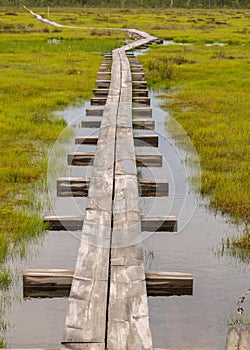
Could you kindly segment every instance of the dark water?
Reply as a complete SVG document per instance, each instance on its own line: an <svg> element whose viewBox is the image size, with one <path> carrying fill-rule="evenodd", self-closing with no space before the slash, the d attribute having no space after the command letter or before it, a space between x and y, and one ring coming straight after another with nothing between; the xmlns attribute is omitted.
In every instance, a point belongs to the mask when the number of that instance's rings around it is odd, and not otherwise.
<svg viewBox="0 0 250 350"><path fill-rule="evenodd" d="M170 183L170 194L168 198L141 199L142 213L177 215L179 224L179 232L174 234L162 233L145 233L144 245L146 270L152 270L191 272L194 278L194 287L193 296L150 297L149 302L152 334L155 347L188 347L192 348L203 347L213 347L219 350L224 349L228 323L236 316L236 301L250 286L250 269L248 263L229 255L221 253L221 240L235 234L240 229L229 223L227 219L206 209L206 202L200 198L198 191L200 175L198 157L184 131L162 110L158 107L160 100L152 98L153 108L153 117L156 121L156 130L160 137L160 150L164 156L164 165L162 169L142 169L143 176L168 179ZM74 268L78 248L80 232L48 232L44 238L30 246L30 253L26 260L11 262L16 268L16 283L11 292L12 303L5 315L7 326L7 341L9 347L36 348L60 347L67 305L67 298L41 299L23 299L21 273L24 268ZM79 215L84 211L85 199L72 198L56 199L56 179L61 176L91 176L91 167L65 167L67 151L93 150L93 147L79 146L73 145L74 135L65 142L65 135L54 147L49 156L48 180L51 205L50 213ZM59 114L74 126L75 135L93 134L93 129L79 129L80 121L85 115L85 106L78 108L72 107ZM177 136L178 142L166 131L166 123ZM196 185L190 184L190 177L196 175ZM246 316L250 311L248 299L245 304ZM181 150L177 143L183 144Z"/></svg>

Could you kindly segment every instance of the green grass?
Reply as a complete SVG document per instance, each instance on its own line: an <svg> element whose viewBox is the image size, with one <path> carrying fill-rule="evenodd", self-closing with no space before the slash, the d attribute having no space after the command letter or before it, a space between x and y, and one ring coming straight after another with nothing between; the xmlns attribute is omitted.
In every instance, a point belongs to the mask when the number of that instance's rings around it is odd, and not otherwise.
<svg viewBox="0 0 250 350"><path fill-rule="evenodd" d="M250 45L246 35L241 31L239 36L239 23L245 26L244 18L249 17L249 11L245 15L241 14L238 19L238 23L235 15L229 13L225 14L225 21L230 21L230 26L228 26L220 33L221 37L217 36L218 28L210 29L209 33L201 33L198 27L195 33L186 32L187 41L195 41L191 46L176 46L155 47L145 56L140 58L146 70L146 76L150 85L168 89L165 106L170 111L172 116L182 125L191 139L199 155L202 169L202 184L201 191L204 196L209 196L211 207L224 213L230 214L236 222L244 222L249 225L250 202L249 198L250 158L250 145L249 141L250 125L249 91L250 87L249 79ZM232 244L249 249L250 243L250 235L245 233L241 239ZM201 43L213 41L228 42L228 45L222 47L214 46L208 47ZM232 36L233 31L237 37L237 43L233 43ZM177 24L176 32L178 36L179 29Z"/></svg>
<svg viewBox="0 0 250 350"><path fill-rule="evenodd" d="M6 14L6 9L2 8L0 12L0 30L1 34L0 55L0 159L0 263L4 262L7 257L17 253L24 256L27 243L46 229L39 214L40 209L34 206L35 201L34 196L39 196L39 192L33 196L34 187L45 182L47 167L47 152L66 125L64 121L54 117L54 111L62 109L67 106L90 98L95 84L96 74L105 52L119 46L124 36L121 32L112 32L107 31L97 32L82 29L76 30L59 30L36 21L27 13L14 8ZM59 17L66 16L61 13Z"/></svg>

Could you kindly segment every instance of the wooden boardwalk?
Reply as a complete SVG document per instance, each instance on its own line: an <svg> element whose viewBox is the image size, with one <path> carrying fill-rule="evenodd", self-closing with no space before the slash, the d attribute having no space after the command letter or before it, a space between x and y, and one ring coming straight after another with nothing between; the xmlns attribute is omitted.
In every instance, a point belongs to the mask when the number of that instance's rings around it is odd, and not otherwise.
<svg viewBox="0 0 250 350"><path fill-rule="evenodd" d="M107 95L98 102L104 105L95 155L93 161L93 169L89 187L81 240L77 261L72 281L63 339L63 344L83 349L108 349L112 350L127 349L153 349L149 320L149 313L147 301L147 293L142 248L139 244L142 240L141 233L141 214L139 204L135 147L133 134L132 111L132 75L128 58L125 52L155 40L156 38L143 34L144 38L118 49L112 51L112 63L111 74L103 72L98 74L98 78L110 78L110 86ZM74 164L74 154L68 161ZM141 79L144 75L137 75L137 79Z"/></svg>
<svg viewBox="0 0 250 350"><path fill-rule="evenodd" d="M190 273L167 272L145 272L142 247L143 231L161 231L170 232L177 231L177 219L172 216L154 217L141 215L139 197L158 197L167 196L169 192L168 181L162 180L138 179L137 166L161 167L163 162L161 153L150 148L158 148L158 135L154 133L134 135L133 129L155 130L152 118L152 110L142 67L134 56L131 50L149 45L160 40L146 33L128 29L127 34L137 39L105 56L105 61L98 72L97 87L94 91L96 97L91 100L93 107L86 110L87 119L82 122L83 127L99 128L99 136L77 137L74 143L84 145L96 145L96 152L75 152L68 154L67 161L70 166L92 166L92 179L80 178L60 178L57 182L57 195L63 197L87 197L84 216L47 216L43 219L50 224L52 230L82 230L82 234L75 269L30 269L23 272L24 295L31 297L68 297L68 307L63 334L62 344L67 348L77 350L153 350L147 298L150 295L192 295L193 278ZM135 152L136 146L143 147L148 151Z"/></svg>

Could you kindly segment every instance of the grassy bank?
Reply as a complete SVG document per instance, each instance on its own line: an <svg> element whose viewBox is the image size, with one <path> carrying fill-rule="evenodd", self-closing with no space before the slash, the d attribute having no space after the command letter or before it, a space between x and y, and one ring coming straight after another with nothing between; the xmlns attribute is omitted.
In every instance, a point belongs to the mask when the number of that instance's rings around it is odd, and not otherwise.
<svg viewBox="0 0 250 350"><path fill-rule="evenodd" d="M35 207L33 197L34 187L45 182L47 167L46 156L49 148L54 142L65 127L65 122L54 117L53 112L66 106L90 98L100 63L103 59L103 53L119 46L122 33L116 32L94 32L90 30L59 30L36 21L27 13L21 9L11 8L6 9L2 8L0 12L0 30L1 34L0 51L0 71L1 75L0 86L0 193L0 263L4 262L7 257L15 253L24 253L27 240L36 236L45 229L44 225L39 215L39 207ZM61 13L61 18L67 14Z"/></svg>
<svg viewBox="0 0 250 350"><path fill-rule="evenodd" d="M191 45L171 45L152 49L148 55L141 58L146 70L148 80L151 86L155 86L167 88L165 107L170 110L171 114L184 128L191 139L199 155L202 169L202 194L210 198L211 207L224 213L228 213L237 222L245 222L247 226L241 238L233 243L245 248L250 248L249 223L250 201L249 197L250 159L250 145L249 141L250 123L249 92L250 88L249 75L249 50L250 46L249 37L250 26L246 22L249 18L250 12L234 14L229 12L211 13L213 12L194 13L191 29L180 34L179 24L171 23L171 38L178 42L182 41ZM205 16L213 19L213 26L199 26L200 18ZM182 20L183 29L190 26L190 16L182 14ZM169 38L169 32L161 30L162 37ZM205 46L214 42L222 43L226 46L213 45Z"/></svg>

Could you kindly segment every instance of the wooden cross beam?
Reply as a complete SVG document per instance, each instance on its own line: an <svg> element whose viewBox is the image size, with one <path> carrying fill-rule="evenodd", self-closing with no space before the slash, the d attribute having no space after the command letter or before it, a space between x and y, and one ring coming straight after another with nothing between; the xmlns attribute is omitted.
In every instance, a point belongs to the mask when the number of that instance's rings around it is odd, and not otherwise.
<svg viewBox="0 0 250 350"><path fill-rule="evenodd" d="M141 215L141 226L142 232L177 232L177 220L175 216L147 216ZM62 216L48 215L44 217L44 222L49 224L49 229L53 231L65 231L63 230L77 231L81 230L84 222L84 217L76 216Z"/></svg>
<svg viewBox="0 0 250 350"><path fill-rule="evenodd" d="M155 121L150 119L144 118L137 118L132 121L133 128L136 129L154 130L155 128ZM84 128L100 128L101 123L101 119L94 118L96 119L86 119L81 122L81 127Z"/></svg>
<svg viewBox="0 0 250 350"><path fill-rule="evenodd" d="M59 178L57 181L57 196L62 197L84 197L88 195L89 183L90 185L90 180L85 178L78 178L69 177L65 178ZM139 188L139 195L142 197L159 197L168 196L169 189L169 185L166 181L161 179L157 180L151 179L142 179L138 178Z"/></svg>
<svg viewBox="0 0 250 350"><path fill-rule="evenodd" d="M134 134L134 143L135 147L158 147L158 135L154 133L150 133L152 134ZM97 144L99 136L97 135L90 135L86 136L79 136L75 138L75 144L95 145Z"/></svg>
<svg viewBox="0 0 250 350"><path fill-rule="evenodd" d="M69 295L70 290L74 273L74 269L27 269L23 271L23 289L25 297L64 297ZM160 272L150 271L145 273L146 278L147 294L149 296L160 296L183 295L192 295L193 283L193 279L192 274L180 272Z"/></svg>
<svg viewBox="0 0 250 350"><path fill-rule="evenodd" d="M136 162L137 166L146 167L162 167L162 154L158 152L137 152L136 155ZM75 166L88 166L93 165L94 158L95 156L95 152L73 152L68 154L67 161L68 161L68 165Z"/></svg>

